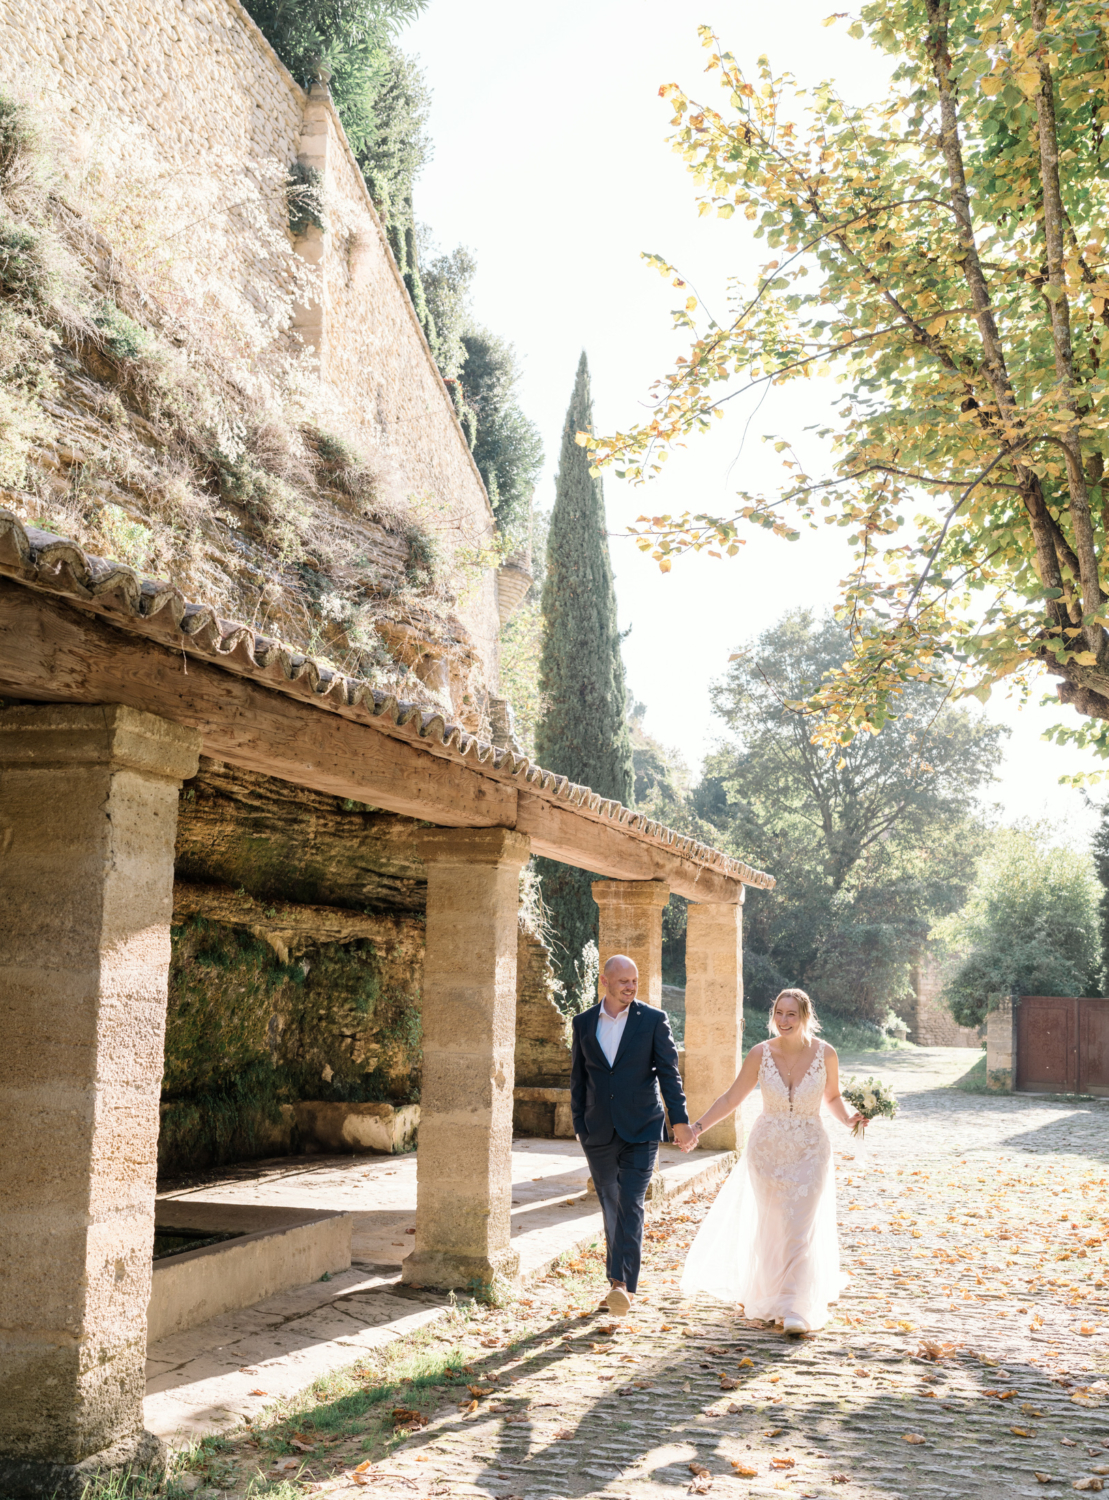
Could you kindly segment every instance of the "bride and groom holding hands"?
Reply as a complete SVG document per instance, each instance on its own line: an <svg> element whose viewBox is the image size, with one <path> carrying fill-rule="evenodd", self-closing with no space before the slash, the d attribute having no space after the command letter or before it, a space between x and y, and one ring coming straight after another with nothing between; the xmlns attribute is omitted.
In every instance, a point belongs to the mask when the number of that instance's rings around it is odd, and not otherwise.
<svg viewBox="0 0 1109 1500"><path fill-rule="evenodd" d="M797 989L782 990L771 1011L769 1040L751 1048L734 1083L693 1124L689 1122L676 1049L666 1012L637 1000L638 972L632 959L618 955L607 960L600 981L601 1001L572 1020L571 1104L575 1133L585 1152L602 1209L607 1244L606 1269L611 1285L604 1303L617 1317L627 1314L638 1285L646 1197L668 1113L675 1141L685 1152L695 1149L702 1132L737 1109L758 1086L764 1109L752 1129L745 1150L703 1222L686 1261L680 1289L687 1295L701 1291L742 1306L747 1317L781 1324L788 1334L821 1328L841 1286L831 1145L819 1115L823 1103L847 1127L866 1123L862 1115L850 1114L840 1094L837 1054L816 1035L820 1027L808 995Z"/></svg>

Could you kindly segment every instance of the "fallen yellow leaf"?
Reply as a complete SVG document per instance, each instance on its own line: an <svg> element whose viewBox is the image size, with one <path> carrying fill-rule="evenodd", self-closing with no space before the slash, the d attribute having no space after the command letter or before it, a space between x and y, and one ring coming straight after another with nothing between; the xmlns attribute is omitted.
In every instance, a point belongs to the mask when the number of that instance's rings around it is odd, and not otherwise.
<svg viewBox="0 0 1109 1500"><path fill-rule="evenodd" d="M922 1435L914 1433L907 1433L902 1435L902 1440L910 1444L917 1445L926 1443L926 1438Z"/></svg>
<svg viewBox="0 0 1109 1500"><path fill-rule="evenodd" d="M1012 1426L1010 1430L1013 1435L1023 1438L1030 1438L1034 1436L1033 1430L1015 1426Z"/></svg>
<svg viewBox="0 0 1109 1500"><path fill-rule="evenodd" d="M751 1478L757 1477L759 1472L757 1468L741 1460L730 1460L735 1473L738 1477Z"/></svg>

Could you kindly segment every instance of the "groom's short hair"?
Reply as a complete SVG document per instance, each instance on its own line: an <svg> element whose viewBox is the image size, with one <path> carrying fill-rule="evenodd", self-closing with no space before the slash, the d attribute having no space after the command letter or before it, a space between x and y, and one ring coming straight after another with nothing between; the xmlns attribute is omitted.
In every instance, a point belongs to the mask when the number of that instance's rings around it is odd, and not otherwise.
<svg viewBox="0 0 1109 1500"><path fill-rule="evenodd" d="M617 954L611 956L606 962L602 972L607 977L615 964L628 964L638 973L638 967L632 959L626 955Z"/></svg>

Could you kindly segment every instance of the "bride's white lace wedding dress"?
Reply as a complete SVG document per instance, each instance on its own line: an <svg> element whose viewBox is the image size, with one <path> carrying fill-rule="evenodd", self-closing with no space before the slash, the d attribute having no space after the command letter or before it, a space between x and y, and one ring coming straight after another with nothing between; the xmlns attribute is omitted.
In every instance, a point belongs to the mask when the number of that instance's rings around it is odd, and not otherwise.
<svg viewBox="0 0 1109 1500"><path fill-rule="evenodd" d="M746 1149L705 1219L688 1255L681 1284L683 1295L703 1291L717 1298L742 1305L746 1317L764 1320L798 1318L813 1330L827 1322L828 1304L838 1298L841 1288L832 1149L819 1114L826 1085L825 1044L819 1041L812 1063L791 1096L767 1044L763 1044L758 1077L763 1109L752 1129Z"/></svg>

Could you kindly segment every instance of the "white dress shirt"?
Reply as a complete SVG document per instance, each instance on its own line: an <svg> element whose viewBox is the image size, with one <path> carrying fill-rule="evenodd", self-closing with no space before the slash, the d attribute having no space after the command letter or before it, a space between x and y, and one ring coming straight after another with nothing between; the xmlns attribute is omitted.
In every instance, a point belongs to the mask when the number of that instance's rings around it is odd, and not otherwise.
<svg viewBox="0 0 1109 1500"><path fill-rule="evenodd" d="M614 1063L624 1032L630 1010L630 1006L624 1008L618 1017L614 1018L609 1014L602 1001L597 1024L597 1040L611 1067Z"/></svg>

